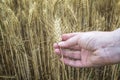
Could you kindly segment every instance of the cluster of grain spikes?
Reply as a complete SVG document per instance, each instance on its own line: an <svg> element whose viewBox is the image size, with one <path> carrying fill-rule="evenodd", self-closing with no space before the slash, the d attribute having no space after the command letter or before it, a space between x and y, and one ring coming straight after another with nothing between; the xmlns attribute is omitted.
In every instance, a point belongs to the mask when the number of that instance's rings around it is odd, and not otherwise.
<svg viewBox="0 0 120 80"><path fill-rule="evenodd" d="M76 68L70 67L65 65L59 61L59 57L54 54L53 49L53 43L61 41L61 34L66 33L80 31L102 30L112 30L118 28L120 24L120 19L119 14L120 8L120 0L0 0L0 80L117 80L119 79L120 69L119 65L108 66L97 68ZM108 19L108 14L112 16L109 16L110 19ZM110 24L106 23L110 22ZM111 23L111 28L110 26Z"/></svg>
<svg viewBox="0 0 120 80"><path fill-rule="evenodd" d="M97 3L96 8L101 16L105 17L105 22L106 20L105 24L107 24L105 26L107 27L106 30L111 30L112 28L110 27L115 25L113 24L117 22L115 21L119 21L118 20L115 15L120 16L116 14L120 13L119 12L119 4L120 0L98 0L97 2L96 0L96 5Z"/></svg>

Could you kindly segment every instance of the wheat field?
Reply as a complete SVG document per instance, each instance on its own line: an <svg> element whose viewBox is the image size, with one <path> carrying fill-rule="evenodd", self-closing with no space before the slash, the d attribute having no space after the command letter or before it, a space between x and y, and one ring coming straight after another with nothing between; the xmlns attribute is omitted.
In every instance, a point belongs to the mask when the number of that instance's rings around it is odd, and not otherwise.
<svg viewBox="0 0 120 80"><path fill-rule="evenodd" d="M87 31L99 30L106 31L110 31L119 28L120 22L120 0L0 0L0 80L119 80L120 78L120 66L119 64L108 66L101 67L97 68L74 68L63 64L59 61L59 57L54 54L53 49L53 43L58 42L61 40L60 36L65 33Z"/></svg>

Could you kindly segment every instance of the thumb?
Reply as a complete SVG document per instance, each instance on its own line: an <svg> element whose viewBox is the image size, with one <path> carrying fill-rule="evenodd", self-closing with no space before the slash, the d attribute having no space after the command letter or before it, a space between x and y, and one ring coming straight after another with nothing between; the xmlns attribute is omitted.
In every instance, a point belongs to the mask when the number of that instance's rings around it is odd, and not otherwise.
<svg viewBox="0 0 120 80"><path fill-rule="evenodd" d="M59 46L64 48L68 48L78 44L78 42L79 36L75 36L65 41L62 41L58 43Z"/></svg>

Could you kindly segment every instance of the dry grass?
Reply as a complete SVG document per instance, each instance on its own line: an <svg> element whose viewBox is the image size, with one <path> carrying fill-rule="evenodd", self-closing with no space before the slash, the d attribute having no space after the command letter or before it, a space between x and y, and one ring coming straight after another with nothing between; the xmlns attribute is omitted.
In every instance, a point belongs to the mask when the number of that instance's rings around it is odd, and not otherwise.
<svg viewBox="0 0 120 80"><path fill-rule="evenodd" d="M61 34L71 32L77 31L106 30L113 30L119 27L120 23L120 19L119 15L120 11L120 0L0 0L0 80L118 80L120 72L120 68L119 65L108 66L97 68L72 68L68 66L66 66L59 62L58 58L53 52L53 43L61 40L60 38Z"/></svg>

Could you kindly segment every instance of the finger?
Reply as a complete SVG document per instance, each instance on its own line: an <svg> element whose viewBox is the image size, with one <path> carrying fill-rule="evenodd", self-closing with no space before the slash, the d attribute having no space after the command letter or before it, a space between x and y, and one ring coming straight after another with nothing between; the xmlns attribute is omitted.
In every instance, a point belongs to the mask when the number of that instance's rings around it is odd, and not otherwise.
<svg viewBox="0 0 120 80"><path fill-rule="evenodd" d="M80 60L71 60L67 58L61 58L60 61L61 61L66 65L68 65L74 67L85 67L85 65L81 63L83 62Z"/></svg>
<svg viewBox="0 0 120 80"><path fill-rule="evenodd" d="M75 32L77 33L71 33L63 34L62 37L62 41L65 41L70 38L78 34L80 32Z"/></svg>
<svg viewBox="0 0 120 80"><path fill-rule="evenodd" d="M69 48L78 44L78 38L80 37L77 36L75 36L65 41L62 41L57 44L62 48Z"/></svg>
<svg viewBox="0 0 120 80"><path fill-rule="evenodd" d="M80 51L75 51L67 49L60 49L62 50L58 49L55 49L55 53L58 55L62 56L62 54L65 58L66 57L74 59L81 59L81 56Z"/></svg>
<svg viewBox="0 0 120 80"><path fill-rule="evenodd" d="M65 48L68 49L77 50L81 50L80 46L79 45L75 45L75 46L69 48ZM57 49L61 47L57 44L59 43L55 43L54 42L53 46L56 50Z"/></svg>
<svg viewBox="0 0 120 80"><path fill-rule="evenodd" d="M79 45L75 45L75 46L69 48L69 49L74 50L79 50L80 52L81 49Z"/></svg>
<svg viewBox="0 0 120 80"><path fill-rule="evenodd" d="M59 54L61 53L60 49L56 49L55 48L54 53Z"/></svg>
<svg viewBox="0 0 120 80"><path fill-rule="evenodd" d="M56 50L57 47L58 49L59 47L58 43L54 43L53 46Z"/></svg>

